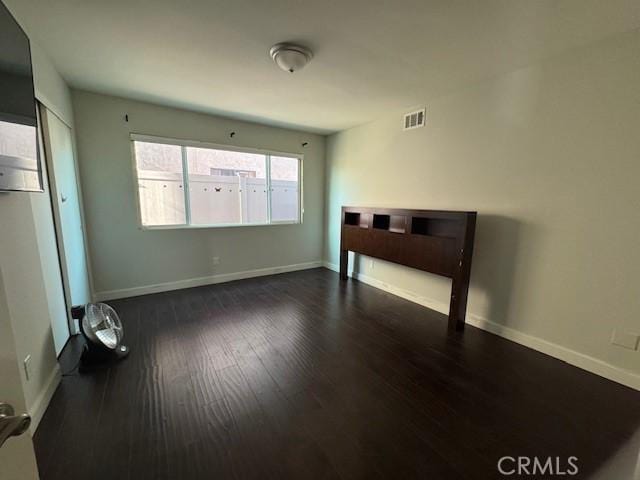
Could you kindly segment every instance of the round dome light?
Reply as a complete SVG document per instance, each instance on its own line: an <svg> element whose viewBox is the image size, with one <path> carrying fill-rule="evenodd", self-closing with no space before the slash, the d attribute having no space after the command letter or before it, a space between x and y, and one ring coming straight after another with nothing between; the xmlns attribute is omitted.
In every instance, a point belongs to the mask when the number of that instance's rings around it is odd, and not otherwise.
<svg viewBox="0 0 640 480"><path fill-rule="evenodd" d="M279 68L290 73L292 73L303 68L311 59L313 57L313 53L308 48L298 45L286 43L280 43L273 46L270 50L270 55Z"/></svg>

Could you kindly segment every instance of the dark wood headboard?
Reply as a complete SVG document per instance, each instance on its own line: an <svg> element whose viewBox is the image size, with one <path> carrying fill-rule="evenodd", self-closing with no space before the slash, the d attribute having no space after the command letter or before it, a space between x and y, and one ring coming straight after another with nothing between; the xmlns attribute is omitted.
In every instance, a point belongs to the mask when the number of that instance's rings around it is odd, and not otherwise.
<svg viewBox="0 0 640 480"><path fill-rule="evenodd" d="M342 207L341 243L340 250L340 276L343 281L347 279L348 250L354 252L407 266L453 279L448 324L449 329L461 330L464 328L477 212L398 209L359 207Z"/></svg>

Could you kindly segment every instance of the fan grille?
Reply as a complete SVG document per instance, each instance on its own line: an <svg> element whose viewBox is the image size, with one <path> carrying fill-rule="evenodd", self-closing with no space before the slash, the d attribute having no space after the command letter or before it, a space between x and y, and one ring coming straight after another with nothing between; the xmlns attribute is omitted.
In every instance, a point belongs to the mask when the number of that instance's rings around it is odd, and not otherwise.
<svg viewBox="0 0 640 480"><path fill-rule="evenodd" d="M111 329L106 329L102 330L99 330L95 332L99 340L107 347L111 349L115 349L118 345L119 341L118 337L115 331Z"/></svg>
<svg viewBox="0 0 640 480"><path fill-rule="evenodd" d="M113 308L106 304L102 303L96 304L89 304L86 310L86 314L83 320L83 327L85 332L90 339L95 342L104 345L107 349L115 350L121 342L123 335L123 330L121 322L117 314Z"/></svg>

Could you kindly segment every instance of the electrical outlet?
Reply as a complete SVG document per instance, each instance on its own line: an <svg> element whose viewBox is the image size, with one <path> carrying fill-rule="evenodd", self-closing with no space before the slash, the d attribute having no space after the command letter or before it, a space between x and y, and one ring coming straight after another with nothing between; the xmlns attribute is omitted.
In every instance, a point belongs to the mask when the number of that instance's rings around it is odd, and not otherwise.
<svg viewBox="0 0 640 480"><path fill-rule="evenodd" d="M374 260L372 259L370 259L369 264L370 269L373 270L374 268Z"/></svg>
<svg viewBox="0 0 640 480"><path fill-rule="evenodd" d="M27 355L24 360L23 364L26 380L29 381L31 376L31 355Z"/></svg>
<svg viewBox="0 0 640 480"><path fill-rule="evenodd" d="M612 334L611 341L612 345L620 346L632 350L637 350L640 338L640 336L629 332L625 332L614 329Z"/></svg>
<svg viewBox="0 0 640 480"><path fill-rule="evenodd" d="M220 257L216 257L218 256L214 257L213 256L212 261L213 265L219 265L220 263Z"/></svg>

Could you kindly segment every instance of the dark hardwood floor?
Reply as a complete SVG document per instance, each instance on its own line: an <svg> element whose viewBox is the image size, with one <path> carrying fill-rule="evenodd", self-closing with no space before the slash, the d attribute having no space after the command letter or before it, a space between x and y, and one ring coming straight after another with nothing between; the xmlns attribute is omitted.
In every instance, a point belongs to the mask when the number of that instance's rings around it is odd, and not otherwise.
<svg viewBox="0 0 640 480"><path fill-rule="evenodd" d="M445 316L354 281L341 284L336 273L318 269L109 302L120 312L132 354L115 367L90 374L65 376L36 432L35 445L42 480L107 479L186 479L381 478L480 479L501 478L495 465L501 456L578 457L581 478L588 478L640 429L640 393L467 325L465 333L448 333ZM72 368L77 361L80 345L78 336L69 343L61 359L64 371Z"/></svg>

